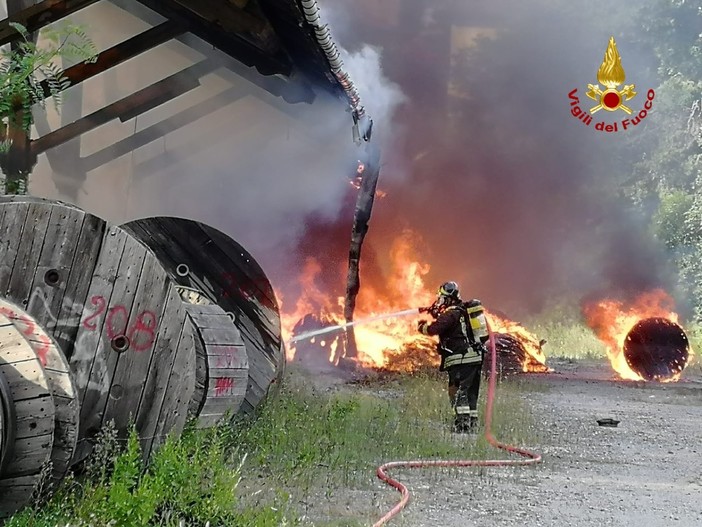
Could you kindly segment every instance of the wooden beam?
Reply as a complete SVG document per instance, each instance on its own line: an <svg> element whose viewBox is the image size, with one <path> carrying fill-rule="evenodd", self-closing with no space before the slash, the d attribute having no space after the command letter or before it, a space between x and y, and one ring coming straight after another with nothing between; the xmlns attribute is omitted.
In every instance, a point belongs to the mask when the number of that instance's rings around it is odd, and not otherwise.
<svg viewBox="0 0 702 527"><path fill-rule="evenodd" d="M229 33L249 33L259 36L269 28L267 20L249 12L243 10L239 7L231 3L220 0L165 0L161 0L161 3L168 3L177 8L181 7L190 13L189 17L198 17L205 21L215 23L225 31Z"/></svg>
<svg viewBox="0 0 702 527"><path fill-rule="evenodd" d="M206 57L215 58L221 61L223 66L260 88L275 96L280 97L290 104L305 103L311 104L315 99L316 95L307 82L299 78L293 81L289 78L277 76L265 76L256 71L251 65L239 60L237 55L218 49L195 34L187 33L176 37L176 40ZM145 5L134 0L109 0L113 4L146 22L153 25L160 23L164 17Z"/></svg>
<svg viewBox="0 0 702 527"><path fill-rule="evenodd" d="M47 135L32 141L31 148L33 154L37 155L117 118L124 122L132 118L191 90L199 86L199 78L217 68L216 62L209 60L204 60L162 80L153 84L72 123L56 130Z"/></svg>
<svg viewBox="0 0 702 527"><path fill-rule="evenodd" d="M247 94L249 90L244 90L239 87L232 87L206 100L192 106L111 145L81 159L81 168L86 171L91 171L138 148L156 140L171 132L194 122L201 118L214 112L231 103L235 100Z"/></svg>
<svg viewBox="0 0 702 527"><path fill-rule="evenodd" d="M43 1L20 11L14 14L10 14L6 19L0 21L0 46L17 39L20 35L10 24L11 22L20 23L31 33L86 7L98 1L99 0L43 0Z"/></svg>
<svg viewBox="0 0 702 527"><path fill-rule="evenodd" d="M293 70L292 62L288 56L283 50L279 50L275 53L265 51L220 24L219 19L223 17L221 10L213 9L213 19L208 19L193 12L182 3L169 0L139 0L139 2L168 19L174 19L189 24L191 32L228 54L235 57L248 66L255 66L260 73L267 75L273 75L278 74L290 76Z"/></svg>
<svg viewBox="0 0 702 527"><path fill-rule="evenodd" d="M166 42L183 33L187 28L178 22L166 21L152 28L106 50L98 54L96 60L92 62L85 61L74 65L66 69L63 73L64 77L74 85L97 75L150 49ZM47 81L43 80L40 85L45 98L51 95Z"/></svg>

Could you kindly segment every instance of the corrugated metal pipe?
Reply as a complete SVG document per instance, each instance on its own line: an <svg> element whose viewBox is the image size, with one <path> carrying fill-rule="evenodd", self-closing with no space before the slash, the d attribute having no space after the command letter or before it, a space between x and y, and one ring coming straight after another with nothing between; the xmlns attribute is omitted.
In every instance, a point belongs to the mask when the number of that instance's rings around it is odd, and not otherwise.
<svg viewBox="0 0 702 527"><path fill-rule="evenodd" d="M343 68L343 62L339 51L332 38L328 25L322 24L319 5L316 0L300 0L303 12L307 21L313 28L318 42L329 62L332 71L335 77L344 90L354 114L354 125L359 128L358 133L364 140L369 141L372 127L372 122L367 115L359 94L349 75Z"/></svg>

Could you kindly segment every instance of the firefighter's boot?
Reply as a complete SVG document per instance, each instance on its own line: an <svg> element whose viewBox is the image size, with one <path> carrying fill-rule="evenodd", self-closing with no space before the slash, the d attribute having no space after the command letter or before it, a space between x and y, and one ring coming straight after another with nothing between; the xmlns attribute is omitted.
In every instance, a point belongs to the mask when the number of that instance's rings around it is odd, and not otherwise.
<svg viewBox="0 0 702 527"><path fill-rule="evenodd" d="M466 406L456 406L455 410L456 412L453 431L457 433L470 433L475 431L478 423L477 410L473 410Z"/></svg>

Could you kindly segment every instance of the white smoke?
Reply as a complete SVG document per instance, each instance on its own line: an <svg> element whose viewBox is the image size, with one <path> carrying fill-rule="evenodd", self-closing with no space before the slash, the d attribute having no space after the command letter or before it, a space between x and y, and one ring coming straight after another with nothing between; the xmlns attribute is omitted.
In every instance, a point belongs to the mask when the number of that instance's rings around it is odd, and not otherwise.
<svg viewBox="0 0 702 527"><path fill-rule="evenodd" d="M390 81L384 73L381 64L381 58L382 49L365 44L358 51L350 52L341 46L337 46L344 62L344 68L349 74L361 97L361 101L369 115L377 126L376 131L380 133L381 139L387 136L390 130L397 107L406 102L407 98L398 85Z"/></svg>

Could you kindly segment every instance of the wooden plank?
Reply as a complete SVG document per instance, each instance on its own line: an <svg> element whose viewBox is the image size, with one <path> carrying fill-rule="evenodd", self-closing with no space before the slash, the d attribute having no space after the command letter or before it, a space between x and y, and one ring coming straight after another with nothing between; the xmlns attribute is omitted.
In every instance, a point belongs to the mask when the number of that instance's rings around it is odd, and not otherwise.
<svg viewBox="0 0 702 527"><path fill-rule="evenodd" d="M130 348L117 356L117 363L112 380L112 386L104 412L105 419L113 420L118 431L126 435L130 420L136 419L140 402L144 388L144 380L151 368L160 366L154 362L155 341L159 332L166 331L170 324L178 325L178 320L172 320L164 317L164 310L166 306L170 283L165 272L153 255L147 252L136 290L127 327L134 328L139 324L149 327L137 332L129 332Z"/></svg>
<svg viewBox="0 0 702 527"><path fill-rule="evenodd" d="M211 313L201 312L189 312L189 315L199 328L217 328L226 327L228 322L233 328L234 326L233 320L227 315L222 313L222 309L215 305L216 310L209 312ZM212 306L202 306L205 307L214 307ZM225 317L227 320L223 320Z"/></svg>
<svg viewBox="0 0 702 527"><path fill-rule="evenodd" d="M29 399L16 400L14 404L17 417L16 420L16 439L21 440L39 435L53 434L55 427L54 401L49 393L44 392L42 395Z"/></svg>
<svg viewBox="0 0 702 527"><path fill-rule="evenodd" d="M209 238L223 254L228 259L232 262L233 266L241 276L246 278L251 283L246 286L253 288L253 292L260 293L254 295L256 299L262 302L268 308L274 310L275 317L279 318L277 311L279 307L275 293L270 282L265 273L248 252L244 250L239 244L220 231L210 226L203 224L199 224L198 227L205 237Z"/></svg>
<svg viewBox="0 0 702 527"><path fill-rule="evenodd" d="M0 46L4 45L14 40L21 39L20 34L9 24L13 22L22 24L30 33L32 33L46 26L98 1L99 0L43 0L43 1L29 7L11 15L6 19L0 21Z"/></svg>
<svg viewBox="0 0 702 527"><path fill-rule="evenodd" d="M219 22L220 14L209 20L193 14L187 7L176 2L160 0L138 0L167 19L187 21L190 31L213 46L236 58L250 67L254 67L264 75L274 75L279 74L289 77L292 72L292 63L286 54L274 49L265 51L233 32L226 31ZM261 45L266 41L260 41Z"/></svg>
<svg viewBox="0 0 702 527"><path fill-rule="evenodd" d="M14 455L7 467L3 473L3 478L39 474L43 465L49 460L53 444L53 433L36 436L38 435L16 440L14 447Z"/></svg>
<svg viewBox="0 0 702 527"><path fill-rule="evenodd" d="M171 285L168 292L163 315L163 320L169 322L160 328L154 348L152 363L148 370L139 402L135 421L137 429L140 431L142 451L146 453L150 452L153 439L167 394L170 375L177 356L178 347L186 320L186 314L185 305L181 300L175 288Z"/></svg>
<svg viewBox="0 0 702 527"><path fill-rule="evenodd" d="M0 500L0 519L8 517L25 505L32 494L36 484L36 476L25 477L9 478L5 480L0 480L0 496L3 496Z"/></svg>
<svg viewBox="0 0 702 527"><path fill-rule="evenodd" d="M125 237L124 252L120 259L114 281L109 287L110 301L104 305L109 306L104 315L100 315L100 335L92 352L94 359L81 408L80 429L79 436L85 437L97 431L102 427L105 408L108 400L108 396L113 380L119 354L111 348L111 339L128 331L127 318L131 312L135 294L140 278L146 254L145 248L119 228L116 236ZM104 263L114 269L115 261ZM106 293L102 287L100 283L101 290Z"/></svg>
<svg viewBox="0 0 702 527"><path fill-rule="evenodd" d="M237 344L233 345L209 345L206 347L207 365L209 370L219 368L242 369L248 370L249 367L248 356L245 346L242 344Z"/></svg>
<svg viewBox="0 0 702 527"><path fill-rule="evenodd" d="M29 203L5 203L1 206L4 212L3 222L0 226L0 293L5 293L9 285L10 279L17 257L20 239L21 241L29 211Z"/></svg>
<svg viewBox="0 0 702 527"><path fill-rule="evenodd" d="M119 267L125 248L127 237L126 233L117 228L112 228L105 232L102 244L103 250L99 255L94 267L93 272L86 295L91 299L90 306L98 311L83 310L72 353L69 359L69 364L73 373L79 399L82 403L89 386L91 373L94 367L105 369L105 359L102 353L102 339L104 331L104 326L113 291L113 285L117 279ZM94 390L107 389L99 385L94 385L89 388Z"/></svg>
<svg viewBox="0 0 702 527"><path fill-rule="evenodd" d="M90 288L102 245L105 238L106 222L100 218L86 213L84 217L74 257L64 291L58 323L52 332L65 357L70 360L73 353L79 326L81 320L94 314L94 310L98 307L87 299L88 292ZM78 324L72 321L78 316ZM112 249L118 250L113 244Z"/></svg>
<svg viewBox="0 0 702 527"><path fill-rule="evenodd" d="M22 233L18 249L16 263L12 271L8 288L5 296L20 305L26 305L31 292L32 277L35 275L38 262L43 247L51 213L51 207L44 203L30 203L25 228Z"/></svg>
<svg viewBox="0 0 702 527"><path fill-rule="evenodd" d="M242 342L242 340L239 332L232 323L230 328L225 327L213 328L198 328L200 334L203 340L206 345L216 345L220 344L224 345L228 345L233 342L237 344Z"/></svg>
<svg viewBox="0 0 702 527"><path fill-rule="evenodd" d="M244 399L248 383L248 361L245 347L240 332L219 306L213 305L191 310L188 307L189 315L195 326L198 352L205 354L207 374L205 378L197 378L203 385L204 403L199 407L197 426L202 428L209 426L223 418L227 414L235 415L239 410ZM212 327L201 327L201 322ZM206 415L206 418L200 419L199 415Z"/></svg>
<svg viewBox="0 0 702 527"><path fill-rule="evenodd" d="M85 214L80 211L57 204L50 204L51 213L45 239L38 262L31 287L31 293L27 301L26 311L45 328L51 331L60 323L62 304L68 277L77 247L77 243ZM46 279L49 271L57 273L57 283L48 283Z"/></svg>
<svg viewBox="0 0 702 527"><path fill-rule="evenodd" d="M25 343L26 342L13 325L9 326L0 327L0 355L4 357L8 357L7 361L9 361L11 356L15 361L24 360L28 360L32 359L31 350ZM0 316L5 316L0 312Z"/></svg>
<svg viewBox="0 0 702 527"><path fill-rule="evenodd" d="M200 86L199 78L216 69L215 62L206 59L144 88L126 97L37 139L31 141L31 147L32 155L38 155L111 121L118 118L123 122L196 88Z"/></svg>
<svg viewBox="0 0 702 527"><path fill-rule="evenodd" d="M54 428L54 442L51 455L52 467L52 478L56 481L60 481L67 473L77 445L80 410L77 397L77 392L67 360L56 344L52 342L46 354L46 364L44 368L48 389L51 395L55 409ZM43 346L45 341L39 344L30 339L30 345L34 346L36 344Z"/></svg>
<svg viewBox="0 0 702 527"><path fill-rule="evenodd" d="M188 402L192 399L195 383L195 367L194 328L191 324L185 323L181 334L176 353L175 361L171 370L163 402L154 435L151 451L165 440L168 434L172 433L179 434L184 427L187 417Z"/></svg>
<svg viewBox="0 0 702 527"><path fill-rule="evenodd" d="M5 363L0 364L0 371L10 385L12 397L15 402L27 399L32 399L49 393L46 379L41 364L37 361L36 357L32 360L27 360L19 362Z"/></svg>
<svg viewBox="0 0 702 527"><path fill-rule="evenodd" d="M172 21L166 21L97 54L91 62L84 61L65 69L62 73L63 77L69 81L71 86L76 85L161 44L166 42L183 33L184 26ZM48 98L51 94L47 80L43 80L40 84L44 97Z"/></svg>

